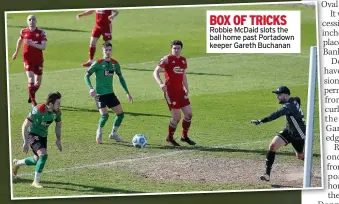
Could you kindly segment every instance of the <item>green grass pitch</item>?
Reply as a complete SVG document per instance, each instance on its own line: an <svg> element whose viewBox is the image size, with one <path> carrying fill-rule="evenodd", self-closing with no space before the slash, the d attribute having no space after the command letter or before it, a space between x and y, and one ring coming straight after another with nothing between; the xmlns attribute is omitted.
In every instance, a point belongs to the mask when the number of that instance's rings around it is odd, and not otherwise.
<svg viewBox="0 0 339 204"><path fill-rule="evenodd" d="M280 107L271 91L282 85L289 86L293 96L299 96L302 101L302 108L306 114L307 101L309 50L310 46L316 45L316 25L315 8L301 5L251 5L253 6L211 7L193 8L122 10L113 23L113 57L119 61L122 66L122 71L135 102L130 105L116 76L114 80L114 88L126 114L120 130L120 135L130 143L119 144L107 138L112 127L113 113L104 128L103 145L97 145L95 141L95 133L99 117L93 100L89 95L83 77L86 70L80 66L88 57L88 48L91 31L95 21L94 14L76 21L76 12L54 12L36 13L39 27L45 29L48 40L45 52L44 74L41 87L37 93L37 101L41 103L49 92L59 91L63 94L62 103L63 122L62 135L63 152L59 153L55 145L54 124L50 127L48 142L49 158L41 178L44 188L38 190L30 187L34 171L34 167L22 167L19 173L21 177L13 182L13 197L69 196L138 193L257 189L270 188L275 187L270 183L256 182L258 174L263 173L266 150L271 139L286 124L283 117L270 123L257 126L250 124L249 120L263 118ZM301 10L301 54L206 54L206 36L205 16L208 9L285 10ZM170 50L169 43L174 39L181 39L184 43L183 55L188 58L188 79L193 115L192 125L189 134L201 147L195 148L184 144L182 148L168 148L165 139L170 116L161 91L151 74L161 57L168 54ZM26 26L27 13L7 14L7 27L11 136L11 158L24 158L28 156L21 152L22 143L21 126L30 109L30 104L27 104L27 82L20 56L16 61L11 60L20 29ZM217 182L192 177L204 177L204 162L226 160L236 162L244 170L238 173L248 177L249 182L237 182L231 179ZM279 165L292 165L302 167L302 163L296 159L290 145L282 148L277 155L275 169L280 169ZM197 164L193 161L201 162L201 174L187 178L178 173L179 179L165 177L176 171L190 173L190 170L178 169L178 162ZM317 104L315 110L314 165L320 168L319 110ZM137 132L147 135L149 146L144 149L135 149L131 143L132 138ZM207 171L218 178L217 162ZM224 166L218 167L227 171L233 163L227 161ZM261 168L253 169L246 161L257 163ZM95 58L100 58L100 38ZM182 127L179 125L174 138L178 138ZM154 176L158 172L158 177Z"/></svg>

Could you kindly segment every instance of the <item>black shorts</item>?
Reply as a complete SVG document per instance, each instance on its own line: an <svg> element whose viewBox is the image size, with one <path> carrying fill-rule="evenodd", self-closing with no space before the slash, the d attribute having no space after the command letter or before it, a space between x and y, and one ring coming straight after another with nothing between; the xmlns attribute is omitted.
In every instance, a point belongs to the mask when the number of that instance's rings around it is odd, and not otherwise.
<svg viewBox="0 0 339 204"><path fill-rule="evenodd" d="M38 156L37 151L44 148L47 149L47 137L43 137L30 133L28 133L28 141L33 152L36 156Z"/></svg>
<svg viewBox="0 0 339 204"><path fill-rule="evenodd" d="M98 109L105 108L105 107L112 108L120 104L120 102L114 93L109 93L111 94L100 95L102 96L96 96L95 98L95 102Z"/></svg>
<svg viewBox="0 0 339 204"><path fill-rule="evenodd" d="M296 151L298 153L302 153L304 152L304 148L305 140L301 138L298 132L294 132L289 130L285 128L276 135L283 139L286 143L287 146L290 142L291 143L293 147Z"/></svg>

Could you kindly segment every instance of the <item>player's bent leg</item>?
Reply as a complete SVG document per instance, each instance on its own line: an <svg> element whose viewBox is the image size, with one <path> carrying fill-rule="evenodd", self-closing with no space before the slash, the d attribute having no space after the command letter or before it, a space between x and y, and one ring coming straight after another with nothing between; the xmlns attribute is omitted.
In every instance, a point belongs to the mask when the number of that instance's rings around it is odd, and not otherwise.
<svg viewBox="0 0 339 204"><path fill-rule="evenodd" d="M109 118L109 115L107 107L103 107L105 108L99 108L99 112L101 116L98 123L98 127L96 133L96 141L98 144L102 144L102 130L106 123Z"/></svg>
<svg viewBox="0 0 339 204"><path fill-rule="evenodd" d="M34 156L30 157L20 160L14 159L12 165L12 173L14 177L16 177L19 169L21 165L22 166L26 166L25 165L27 166L36 165L38 158L35 154Z"/></svg>
<svg viewBox="0 0 339 204"><path fill-rule="evenodd" d="M40 183L40 176L43 171L44 168L47 161L48 156L46 148L42 148L37 151L37 153L39 158L36 164L35 172L35 176L34 180L32 184L32 186L38 188L42 188L41 184Z"/></svg>
<svg viewBox="0 0 339 204"><path fill-rule="evenodd" d="M124 113L121 105L119 102L119 104L113 107L112 108L112 109L116 115L114 119L112 131L109 136L110 139L114 139L118 142L124 142L124 140L119 136L118 131L119 128L124 118Z"/></svg>
<svg viewBox="0 0 339 204"><path fill-rule="evenodd" d="M183 111L184 115L184 119L182 121L182 132L181 141L186 142L191 145L195 145L196 143L188 137L188 131L191 124L192 114L192 109L190 105L188 105L180 109Z"/></svg>
<svg viewBox="0 0 339 204"><path fill-rule="evenodd" d="M34 72L32 71L26 71L27 78L28 82L28 91L29 95L28 99L28 103L32 103L32 105L37 105L33 103L37 103L35 101L34 86Z"/></svg>
<svg viewBox="0 0 339 204"><path fill-rule="evenodd" d="M166 141L170 144L174 146L180 146L180 144L175 141L174 137L173 137L176 130L177 126L181 119L181 110L179 109L173 109L172 107L171 112L172 118L169 123L168 130L168 135L166 139Z"/></svg>
<svg viewBox="0 0 339 204"><path fill-rule="evenodd" d="M260 175L260 179L266 181L270 181L271 170L275 159L276 151L281 147L286 145L287 144L285 140L284 140L279 136L275 136L272 140L270 144L266 155L266 172L261 177Z"/></svg>

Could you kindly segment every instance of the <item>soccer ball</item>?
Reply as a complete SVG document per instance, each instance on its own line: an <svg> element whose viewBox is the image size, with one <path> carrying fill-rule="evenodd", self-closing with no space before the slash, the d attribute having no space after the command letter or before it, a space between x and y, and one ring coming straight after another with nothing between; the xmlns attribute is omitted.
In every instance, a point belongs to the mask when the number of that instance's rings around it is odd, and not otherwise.
<svg viewBox="0 0 339 204"><path fill-rule="evenodd" d="M147 139L145 135L141 134L137 134L133 137L132 142L133 146L137 148L145 148L147 144Z"/></svg>

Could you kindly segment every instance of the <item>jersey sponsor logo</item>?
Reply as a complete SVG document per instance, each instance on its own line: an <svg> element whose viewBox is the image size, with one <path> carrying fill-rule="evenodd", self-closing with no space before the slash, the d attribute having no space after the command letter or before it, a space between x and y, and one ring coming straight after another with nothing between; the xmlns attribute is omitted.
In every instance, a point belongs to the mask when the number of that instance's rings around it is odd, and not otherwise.
<svg viewBox="0 0 339 204"><path fill-rule="evenodd" d="M173 72L179 74L183 74L184 73L184 69L181 68L177 66L173 68Z"/></svg>
<svg viewBox="0 0 339 204"><path fill-rule="evenodd" d="M36 37L39 37L39 34L37 32Z"/></svg>
<svg viewBox="0 0 339 204"><path fill-rule="evenodd" d="M113 76L114 71L112 70L104 70L104 76Z"/></svg>
<svg viewBox="0 0 339 204"><path fill-rule="evenodd" d="M43 126L50 126L53 121L42 121L40 124Z"/></svg>
<svg viewBox="0 0 339 204"><path fill-rule="evenodd" d="M175 62L173 59L172 63L174 64Z"/></svg>

